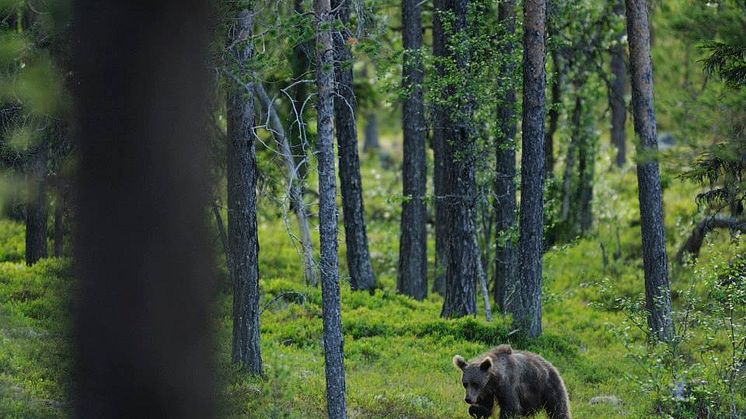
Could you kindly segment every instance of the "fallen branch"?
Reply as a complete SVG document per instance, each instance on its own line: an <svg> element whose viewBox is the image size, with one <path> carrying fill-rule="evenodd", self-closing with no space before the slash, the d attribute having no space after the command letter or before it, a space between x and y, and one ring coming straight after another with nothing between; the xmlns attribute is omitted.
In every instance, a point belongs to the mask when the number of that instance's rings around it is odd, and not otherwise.
<svg viewBox="0 0 746 419"><path fill-rule="evenodd" d="M744 233L746 232L746 221L741 219L720 215L717 215L706 218L697 224L691 234L678 250L675 259L678 264L682 262L685 254L690 254L694 259L698 256L705 237L712 230L718 228L726 228Z"/></svg>

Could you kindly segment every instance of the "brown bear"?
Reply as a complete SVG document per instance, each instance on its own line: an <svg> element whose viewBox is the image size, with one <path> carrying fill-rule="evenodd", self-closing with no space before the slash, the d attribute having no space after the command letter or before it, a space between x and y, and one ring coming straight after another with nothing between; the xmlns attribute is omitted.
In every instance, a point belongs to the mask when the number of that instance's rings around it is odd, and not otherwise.
<svg viewBox="0 0 746 419"><path fill-rule="evenodd" d="M459 355L454 356L453 362L463 373L462 382L466 392L465 402L470 405L469 410L470 415L479 418L485 418L491 416L496 400L500 407L500 419L505 419L533 415L544 409L550 419L570 419L569 399L563 380L553 365L535 353L523 351L513 351L509 345L500 345L468 363Z"/></svg>

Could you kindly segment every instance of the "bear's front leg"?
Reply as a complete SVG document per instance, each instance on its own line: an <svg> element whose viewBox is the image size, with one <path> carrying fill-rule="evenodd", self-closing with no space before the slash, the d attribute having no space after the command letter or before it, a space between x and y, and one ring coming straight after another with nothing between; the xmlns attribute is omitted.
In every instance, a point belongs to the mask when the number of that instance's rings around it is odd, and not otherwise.
<svg viewBox="0 0 746 419"><path fill-rule="evenodd" d="M482 419L489 418L492 413L492 408L490 407L474 404L470 406L468 411L471 416L477 419Z"/></svg>

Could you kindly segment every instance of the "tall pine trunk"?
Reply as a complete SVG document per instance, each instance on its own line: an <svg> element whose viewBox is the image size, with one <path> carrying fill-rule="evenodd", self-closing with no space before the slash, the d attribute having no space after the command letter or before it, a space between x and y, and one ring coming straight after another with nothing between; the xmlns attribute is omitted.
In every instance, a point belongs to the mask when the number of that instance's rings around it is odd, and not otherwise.
<svg viewBox="0 0 746 419"><path fill-rule="evenodd" d="M371 290L375 285L375 277L373 272L369 253L365 222L357 138L357 129L355 123L356 99L353 90L353 59L347 40L352 36L346 28L350 23L350 0L332 0L332 5L343 28L339 31L335 31L333 36L335 75L338 89L334 99L334 112L339 158L339 165L345 233L347 263L352 290Z"/></svg>
<svg viewBox="0 0 746 419"><path fill-rule="evenodd" d="M517 256L515 246L510 235L516 224L516 189L515 182L516 172L515 151L516 117L515 113L516 97L515 86L513 82L516 63L512 60L513 51L515 47L512 39L515 35L515 0L499 2L498 18L505 29L505 36L511 39L502 53L508 60L501 69L501 78L506 84L503 100L499 102L497 109L498 127L496 142L496 166L495 203L497 239L496 244L494 298L499 311L503 313L507 313L509 301L512 297L516 287L516 270Z"/></svg>
<svg viewBox="0 0 746 419"><path fill-rule="evenodd" d="M636 149L637 161L638 192L640 208L646 299L646 309L648 313L648 323L652 338L664 341L670 341L674 334L667 257L665 245L662 193L658 164L655 158L657 146L656 120L654 106L652 65L650 51L650 33L646 0L626 0L627 29L630 54L630 67L632 90L632 102L635 131L639 139Z"/></svg>
<svg viewBox="0 0 746 419"><path fill-rule="evenodd" d="M554 167L555 163L554 152L554 135L559 127L560 108L562 104L562 86L565 70L560 55L555 49L551 50L552 63L554 71L554 75L551 86L551 106L548 112L548 123L547 130L544 135L544 143L545 173L548 178L552 178L554 174Z"/></svg>
<svg viewBox="0 0 746 419"><path fill-rule="evenodd" d="M477 264L481 263L479 250L476 245L475 234L476 227L475 212L476 201L475 144L471 118L474 104L468 94L455 94L462 86L452 85L446 87L445 97L446 109L442 115L445 167L444 201L446 206L446 222L448 238L445 277L445 294L441 316L446 317L459 317L476 313L476 300ZM450 25L451 31L444 33L446 44L454 34L467 30L468 0L446 0L440 4L444 7L435 12L445 12L452 20ZM446 48L446 58L453 64L452 68L457 72L467 72L468 55L465 51Z"/></svg>
<svg viewBox="0 0 746 419"><path fill-rule="evenodd" d="M624 48L622 42L622 34L620 34L611 50L611 56L610 63L612 78L609 90L609 104L611 112L611 142L615 147L617 151L615 158L615 162L619 167L623 166L626 161L626 131L625 127L626 117L625 87L627 76L627 71L624 56ZM624 16L624 0L612 0L615 2L613 9L614 14Z"/></svg>
<svg viewBox="0 0 746 419"><path fill-rule="evenodd" d="M48 147L45 139L31 156L30 168L27 175L28 195L26 206L25 257L27 265L31 266L39 260L48 256L47 230L48 220L47 175L47 169Z"/></svg>
<svg viewBox="0 0 746 419"><path fill-rule="evenodd" d="M434 161L433 176L435 215L435 260L434 279L432 291L445 296L445 275L446 269L448 236L446 220L445 184L446 180L445 147L445 131L447 114L441 105L436 103L432 107L432 145ZM444 9L445 0L434 0L434 11L432 15L433 35L432 47L434 56L439 60L446 56L446 42L441 14L437 12ZM436 75L440 78L445 77L445 70L442 64L436 61L435 66Z"/></svg>
<svg viewBox="0 0 746 419"><path fill-rule="evenodd" d="M308 84L304 82L297 82L308 76L309 66L308 56L312 47L311 42L301 42L293 47L290 62L293 79L296 83L291 90L292 99L290 119L288 132L291 150L297 169L297 176L302 196L304 192L308 168L307 161L306 115L307 111L304 105L308 95ZM301 16L306 12L303 5L304 0L294 0L293 5L294 13ZM293 210L298 210L294 206Z"/></svg>
<svg viewBox="0 0 746 419"><path fill-rule="evenodd" d="M78 294L75 306L74 352L73 418L151 418L155 417L208 419L214 417L213 326L214 271L205 214L209 197L208 142L205 138L207 118L208 76L207 67L210 20L207 1L162 0L135 7L131 2L98 0L73 2L72 40L77 149L76 184L75 264Z"/></svg>
<svg viewBox="0 0 746 419"><path fill-rule="evenodd" d="M333 128L334 110L334 52L332 36L333 17L329 0L315 0L316 25L316 75L318 92L317 97L317 131L319 194L320 271L322 295L323 338L325 359L327 402L327 414L330 419L346 418L345 395L345 381L343 359L343 338L341 324L338 261L336 190L336 180L334 162Z"/></svg>
<svg viewBox="0 0 746 419"><path fill-rule="evenodd" d="M424 299L427 295L426 220L427 216L424 198L426 193L426 169L424 103L422 87L424 72L421 56L422 37L421 10L418 0L402 0L402 13L404 52L402 88L407 94L402 106L402 120L404 135L403 166L403 192L405 199L402 210L398 281L396 290L419 300Z"/></svg>
<svg viewBox="0 0 746 419"><path fill-rule="evenodd" d="M230 83L227 94L227 130L228 134L227 163L228 237L233 285L233 327L232 362L241 364L249 373L262 374L262 362L260 350L258 246L256 208L256 186L257 172L254 136L255 112L251 82L244 84L236 80ZM251 78L250 67L253 51L249 42L253 26L251 10L237 11L234 25L229 29L228 42L231 48L232 69L237 69L236 77L242 80Z"/></svg>
<svg viewBox="0 0 746 419"><path fill-rule="evenodd" d="M541 334L541 301L542 245L544 205L543 195L544 177L544 140L543 136L545 110L544 97L546 79L545 70L545 37L546 7L545 0L524 0L524 30L523 99L521 189L521 200L519 230L519 275L520 281L516 301L511 305L514 324L524 334L530 337L535 337Z"/></svg>

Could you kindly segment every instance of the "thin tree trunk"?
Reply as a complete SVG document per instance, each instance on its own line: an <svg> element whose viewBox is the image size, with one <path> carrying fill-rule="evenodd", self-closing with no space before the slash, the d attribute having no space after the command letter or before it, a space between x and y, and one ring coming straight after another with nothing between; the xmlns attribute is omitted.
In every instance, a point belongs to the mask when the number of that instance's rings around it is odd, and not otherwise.
<svg viewBox="0 0 746 419"><path fill-rule="evenodd" d="M554 135L558 128L558 124L560 115L560 107L562 103L562 84L564 76L564 68L557 50L552 50L551 55L554 68L554 75L551 86L551 106L548 112L548 126L544 138L545 173L548 178L552 178L554 173L554 166L555 162L554 155Z"/></svg>
<svg viewBox="0 0 746 419"><path fill-rule="evenodd" d="M45 140L31 157L30 169L27 176L28 182L28 199L26 205L25 259L28 266L35 264L39 259L48 257L47 240L48 208L47 191L47 170L48 148Z"/></svg>
<svg viewBox="0 0 746 419"><path fill-rule="evenodd" d="M575 102L571 119L572 127L572 132L566 155L562 181L562 201L560 211L560 221L565 222L569 221L572 201L572 193L571 189L572 183L572 174L575 168L575 161L580 145L582 133L582 98L577 87L576 92Z"/></svg>
<svg viewBox="0 0 746 419"><path fill-rule="evenodd" d="M227 93L228 149L227 164L228 238L231 255L231 277L233 281L233 334L232 361L240 364L252 374L262 374L262 363L260 345L259 314L259 288L257 222L256 217L256 184L257 174L255 148L254 117L255 109L252 95L248 87L234 80ZM245 9L237 12L234 26L229 29L228 45L234 45L230 51L235 67L239 69L238 78L251 78L248 74L253 53L253 49L249 41L253 29L252 12Z"/></svg>
<svg viewBox="0 0 746 419"><path fill-rule="evenodd" d="M433 176L435 212L435 260L434 279L432 291L445 296L446 289L445 280L448 236L446 215L445 188L446 177L445 150L445 128L447 124L446 120L448 116L441 105L433 104L432 135L432 144L434 160ZM433 56L441 58L446 55L445 38L443 24L439 10L443 10L445 0L434 0L433 27ZM435 67L436 75L440 78L445 77L445 70L440 62L436 62Z"/></svg>
<svg viewBox="0 0 746 419"><path fill-rule="evenodd" d="M234 283L230 276L233 269L231 258L230 247L225 226L221 215L219 206L216 202L212 202L212 210L216 225L219 235L226 260L226 264L228 276L229 283Z"/></svg>
<svg viewBox="0 0 746 419"><path fill-rule="evenodd" d="M295 84L292 89L291 119L289 133L290 145L295 164L294 165L297 169L297 176L300 181L301 195L302 196L305 188L303 183L307 176L308 164L307 166L306 135L306 124L305 120L306 112L304 105L308 95L307 83L300 82ZM293 78L294 81L302 80L307 74L309 70L309 62L308 55L312 47L309 42L303 42L293 46L292 55L290 61ZM306 12L303 6L304 0L294 0L294 12L299 15L302 15Z"/></svg>
<svg viewBox="0 0 746 419"><path fill-rule="evenodd" d="M206 133L208 85L207 58L210 21L207 1L184 2L169 0L148 3L146 7L135 7L127 1L74 1L72 24L72 71L75 76L76 136L78 143L76 178L75 266L78 292L74 316L75 368L73 418L183 418L208 419L214 417L213 325L214 270L205 214L209 204L208 166Z"/></svg>
<svg viewBox="0 0 746 419"><path fill-rule="evenodd" d="M445 294L441 317L459 317L476 313L476 288L477 278L474 265L479 263L479 250L474 239L476 235L475 207L476 203L475 143L471 125L473 106L469 97L454 99L454 93L462 86L447 86L449 102L445 111L451 116L443 119L446 175L444 192L446 207L446 219L448 239L447 246L447 261L445 276ZM443 11L449 13L453 18L450 32L444 34L447 39L467 29L468 0L447 0L442 3ZM446 57L453 62L455 71L466 72L468 52L447 49Z"/></svg>
<svg viewBox="0 0 746 419"><path fill-rule="evenodd" d="M530 337L538 337L541 333L541 287L542 265L543 206L544 164L544 140L543 136L545 107L544 103L545 79L545 37L546 7L545 0L524 0L524 54L522 146L520 230L519 247L519 271L520 281L517 299L511 306L515 325L521 332Z"/></svg>
<svg viewBox="0 0 746 419"><path fill-rule="evenodd" d="M317 59L316 72L318 93L317 100L317 132L319 195L320 266L322 297L323 337L324 346L327 400L327 414L330 419L346 418L345 379L343 360L343 338L341 326L338 260L336 189L336 180L334 164L333 128L334 112L334 47L332 37L332 28L334 20L329 0L315 0L315 13L318 20L316 30Z"/></svg>
<svg viewBox="0 0 746 419"><path fill-rule="evenodd" d="M66 207L67 193L66 189L67 189L62 180L58 178L57 193L57 200L54 213L54 241L53 245L54 249L54 256L58 258L63 257L64 245L64 238L65 232L64 223L64 219Z"/></svg>
<svg viewBox="0 0 746 419"><path fill-rule="evenodd" d="M626 131L625 127L626 115L625 90L627 71L624 56L624 48L622 42L623 34L619 34L615 44L611 49L611 58L610 63L612 79L609 91L609 103L611 111L611 141L617 150L615 162L619 167L623 166L626 160ZM613 11L615 15L624 16L624 0L615 0Z"/></svg>
<svg viewBox="0 0 746 419"><path fill-rule="evenodd" d="M480 286L480 290L483 298L483 302L485 309L485 318L488 322L492 320L492 311L490 302L489 295L487 280L487 275L484 269L484 265L481 258L481 254L478 254L476 260L476 264L475 268L479 282ZM475 230L473 238L473 246L478 250L479 248L477 236Z"/></svg>
<svg viewBox="0 0 746 419"><path fill-rule="evenodd" d="M351 35L345 27L341 30L334 33L335 73L338 90L334 98L334 111L339 157L339 174L341 187L345 234L347 262L352 290L371 290L376 284L370 258L365 223L357 139L357 131L355 123L356 99L353 91L352 54L346 42ZM346 26L350 25L350 0L332 0L332 7L342 25Z"/></svg>
<svg viewBox="0 0 746 419"><path fill-rule="evenodd" d="M510 237L516 223L516 192L515 179L516 175L515 146L516 121L515 110L516 99L515 86L513 82L516 63L512 59L514 47L512 40L507 45L502 54L509 59L501 69L502 75L501 79L506 81L504 99L498 103L497 114L499 131L496 140L496 182L495 186L496 238L494 299L499 311L507 314L509 302L514 294L516 286L516 269L517 257L515 245ZM505 29L505 36L512 38L515 33L515 0L499 2L498 16Z"/></svg>
<svg viewBox="0 0 746 419"><path fill-rule="evenodd" d="M363 151L367 153L374 151L380 150L379 137L379 133L377 116L376 112L372 111L366 113L365 117L364 136L364 140Z"/></svg>
<svg viewBox="0 0 746 419"><path fill-rule="evenodd" d="M296 170L295 161L293 157L290 145L279 117L264 87L261 83L254 83L254 89L267 110L272 129L272 133L278 144L286 166L286 173L290 202L298 220L301 243L304 259L304 276L307 283L312 286L316 286L318 282L315 270L315 265L313 257L313 248L305 205L302 194L301 181Z"/></svg>
<svg viewBox="0 0 746 419"><path fill-rule="evenodd" d="M577 228L580 233L584 235L590 231L593 221L592 209L593 187L593 180L595 165L595 142L591 137L586 126L586 122L581 118L583 125L581 129L581 139L578 151L578 175L579 179L577 201L578 205L577 218Z"/></svg>
<svg viewBox="0 0 746 419"><path fill-rule="evenodd" d="M424 103L422 85L424 74L421 56L422 39L421 10L418 0L402 0L403 41L404 45L402 89L408 93L402 104L402 120L404 134L403 177L403 192L405 199L402 210L398 277L397 282L397 291L422 301L427 295L426 214L426 204L424 200L426 192L426 169Z"/></svg>
<svg viewBox="0 0 746 419"><path fill-rule="evenodd" d="M652 338L669 342L674 336L667 258L665 244L662 192L658 164L654 156L657 152L656 120L653 99L653 79L650 49L650 35L646 0L626 0L627 31L629 40L633 111L635 130L639 138L637 146L637 172L642 236L643 256L646 296L646 308L648 312L648 323Z"/></svg>

